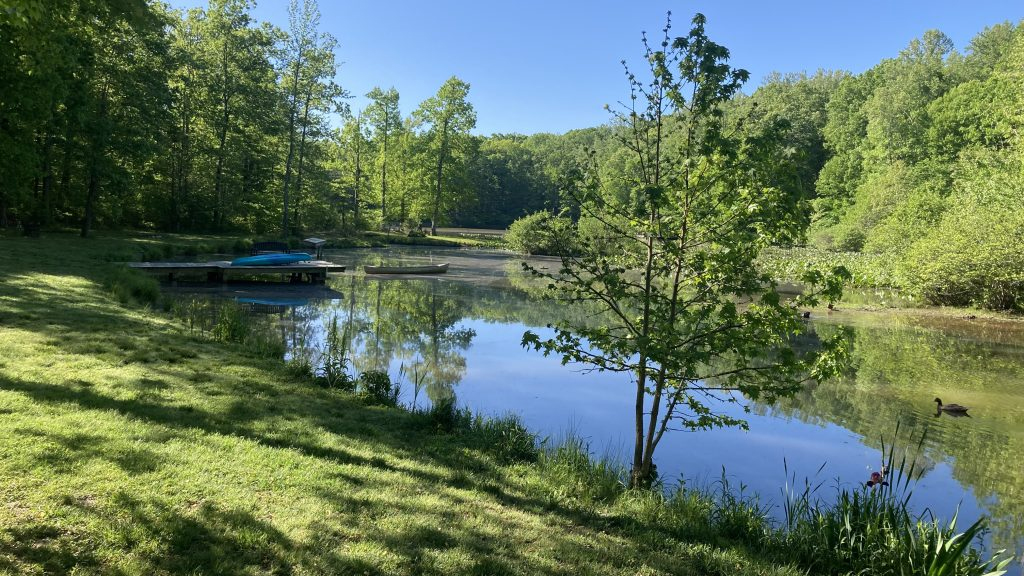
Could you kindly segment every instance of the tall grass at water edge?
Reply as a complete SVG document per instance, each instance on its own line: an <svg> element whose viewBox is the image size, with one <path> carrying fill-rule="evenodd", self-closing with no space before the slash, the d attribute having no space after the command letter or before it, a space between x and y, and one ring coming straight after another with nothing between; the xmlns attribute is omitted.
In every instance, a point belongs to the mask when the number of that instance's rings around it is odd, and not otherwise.
<svg viewBox="0 0 1024 576"><path fill-rule="evenodd" d="M899 425L889 446L882 440L882 454L888 454L881 466L889 474L886 483L868 488L838 489L834 503L824 503L816 494L821 487L806 480L798 491L795 481L784 489L784 526L770 534L770 546L786 550L798 563L827 573L900 574L995 576L1003 573L1012 558L1001 559L1002 550L989 560L983 560L980 552L972 546L984 532L984 519L980 519L962 532L957 532L957 517L945 525L928 510L916 515L911 509L914 484L921 474L909 449L899 449L895 440L899 430ZM914 449L919 454L925 438L923 434ZM896 462L896 452L902 453Z"/></svg>
<svg viewBox="0 0 1024 576"><path fill-rule="evenodd" d="M688 488L681 484L673 490L638 491L626 489L627 470L609 458L593 459L584 440L571 437L558 446L541 448L539 464L550 486L551 497L584 505L601 504L647 528L656 527L678 539L709 543L736 542L765 557L816 574L877 574L943 576L1000 576L1011 561L1001 550L987 560L976 546L985 531L983 518L958 532L956 516L945 524L929 512L915 514L911 506L912 492L919 475L909 450L894 449L895 442L882 450L889 455L884 465L889 472L887 485L874 487L837 488L836 500L827 502L817 495L822 486L806 480L799 490L794 482L784 487L783 518L780 524L771 519L771 508L746 492L745 486L732 484L723 471L721 479L704 488ZM899 451L903 454L898 463L893 455Z"/></svg>

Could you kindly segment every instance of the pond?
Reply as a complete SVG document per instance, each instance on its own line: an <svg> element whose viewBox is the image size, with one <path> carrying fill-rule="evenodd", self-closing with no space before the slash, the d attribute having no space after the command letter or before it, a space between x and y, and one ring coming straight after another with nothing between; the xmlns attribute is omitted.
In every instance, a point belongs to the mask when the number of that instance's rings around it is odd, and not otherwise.
<svg viewBox="0 0 1024 576"><path fill-rule="evenodd" d="M961 319L936 315L846 311L842 304L837 311L810 320L811 335L827 335L846 325L853 329L853 367L849 377L809 387L796 396L772 406L746 402L750 413L733 404L718 407L748 421L750 430L722 429L704 432L675 431L668 433L656 452L657 469L667 483L714 488L723 477L779 512L785 484L821 483L818 493L824 501L839 488L861 486L880 465L882 445L908 447L921 476L913 488L913 507L948 521L957 512L961 529L983 515L989 517L991 547L1015 550L1019 559L1024 546L1024 323ZM402 386L402 402L421 407L452 394L460 405L485 414L516 413L533 430L554 442L568 434L585 439L595 454L624 460L632 439L631 385L623 375L591 373L520 347L524 330L546 333L546 326L568 312L557 304L530 297L529 282L517 258L491 250L406 249L329 251L327 259L349 266L349 272L331 278L325 289L232 286L218 294L236 299L242 308L265 318L289 349L288 355L318 354L333 321L354 371L385 370ZM364 276L361 264L418 264L451 262L449 274L434 277ZM969 418L937 415L934 397L971 407ZM552 260L535 259L534 264L556 266ZM1019 561L1010 574L1021 574Z"/></svg>

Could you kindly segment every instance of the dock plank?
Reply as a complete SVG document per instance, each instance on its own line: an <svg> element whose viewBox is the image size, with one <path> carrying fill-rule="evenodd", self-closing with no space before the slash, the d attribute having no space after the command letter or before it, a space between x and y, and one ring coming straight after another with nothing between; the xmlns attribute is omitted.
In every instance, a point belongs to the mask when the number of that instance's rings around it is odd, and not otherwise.
<svg viewBox="0 0 1024 576"><path fill-rule="evenodd" d="M266 274L307 275L312 282L323 283L329 273L345 272L346 266L318 260L280 265L248 266L232 266L230 261L191 262L139 262L127 264L131 268L153 274L166 275L169 280L174 281L176 275L206 273L209 282L226 282L229 276L259 275Z"/></svg>

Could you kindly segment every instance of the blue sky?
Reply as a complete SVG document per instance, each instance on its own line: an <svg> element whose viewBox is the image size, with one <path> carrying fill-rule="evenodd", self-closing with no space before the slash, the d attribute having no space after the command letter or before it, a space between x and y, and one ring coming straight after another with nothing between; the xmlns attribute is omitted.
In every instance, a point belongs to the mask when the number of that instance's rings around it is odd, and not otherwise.
<svg viewBox="0 0 1024 576"><path fill-rule="evenodd" d="M365 94L375 86L394 87L400 92L402 114L409 114L454 74L471 85L469 98L478 113L477 134L556 132L598 125L609 120L603 105L617 102L629 93L620 60L638 63L642 54L641 31L659 38L667 10L673 11L673 35L686 35L693 13L705 13L709 38L731 49L731 65L751 71L748 94L771 72L812 72L821 68L861 72L899 51L930 28L943 31L962 52L972 37L987 26L1024 19L1024 2L1017 0L892 0L888 1L808 0L671 2L644 0L390 0L320 0L321 29L338 39L338 82L356 96L350 102L354 111L366 105ZM258 0L252 16L287 29L287 0ZM172 6L206 6L204 0L171 0Z"/></svg>

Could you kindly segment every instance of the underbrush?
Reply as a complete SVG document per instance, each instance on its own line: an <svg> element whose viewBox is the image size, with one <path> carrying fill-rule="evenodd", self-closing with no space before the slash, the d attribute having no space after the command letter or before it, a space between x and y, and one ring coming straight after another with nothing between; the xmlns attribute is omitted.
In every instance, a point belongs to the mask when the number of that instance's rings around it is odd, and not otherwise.
<svg viewBox="0 0 1024 576"><path fill-rule="evenodd" d="M364 232L365 237L371 241L379 242L383 245L391 244L398 245L417 245L436 246L455 247L464 245L457 240L432 236L412 236L405 234L378 232Z"/></svg>
<svg viewBox="0 0 1024 576"><path fill-rule="evenodd" d="M104 280L104 286L109 291L123 304L138 304L146 306L156 306L161 298L161 294L159 284L155 279L135 270L130 269L124 266L115 266L108 271Z"/></svg>
<svg viewBox="0 0 1024 576"><path fill-rule="evenodd" d="M902 255L829 250L811 247L769 248L763 251L757 261L761 269L784 281L796 281L807 268L826 270L842 265L851 273L850 286L857 288L893 288L908 296L933 306L976 307L990 310L1017 313L1024 309L1024 283L1021 279L1022 266L1019 251L1001 246L1000 250L993 248L987 250L963 248L972 241L959 239L960 247L936 237L927 243L919 243L911 253ZM1002 240L990 238L991 234L985 238L995 244Z"/></svg>
<svg viewBox="0 0 1024 576"><path fill-rule="evenodd" d="M796 247L784 248L774 247L763 250L757 261L762 271L769 273L779 280L788 281L797 281L808 268L827 270L840 266L845 267L851 276L849 284L855 287L899 287L898 273L892 258L881 255L856 252L845 252L826 250L810 247Z"/></svg>

